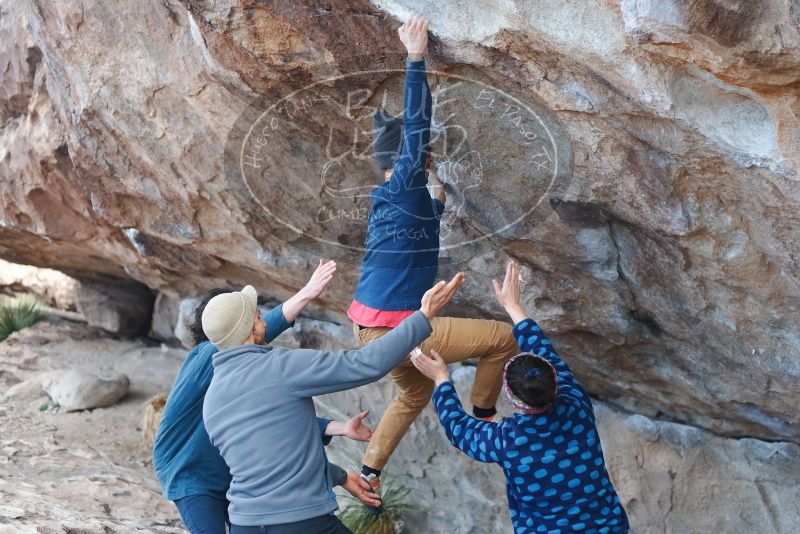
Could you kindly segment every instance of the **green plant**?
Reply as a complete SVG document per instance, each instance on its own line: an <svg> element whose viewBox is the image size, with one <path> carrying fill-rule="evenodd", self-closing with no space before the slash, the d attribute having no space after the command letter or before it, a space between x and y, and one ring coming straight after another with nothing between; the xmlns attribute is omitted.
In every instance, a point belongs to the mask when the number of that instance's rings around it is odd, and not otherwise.
<svg viewBox="0 0 800 534"><path fill-rule="evenodd" d="M21 299L4 303L0 307L0 341L4 340L14 332L33 325L43 318L36 300L32 298L21 298Z"/></svg>
<svg viewBox="0 0 800 534"><path fill-rule="evenodd" d="M41 404L38 409L42 412L49 411L56 411L60 409L60 404L56 402L50 403L51 402L46 402L42 404Z"/></svg>
<svg viewBox="0 0 800 534"><path fill-rule="evenodd" d="M401 516L412 508L407 498L411 490L401 485L384 484L382 494L382 503L384 511L381 515L375 515L369 512L366 507L348 493L345 497L349 502L342 510L339 515L340 520L355 534L399 534L398 526L401 522Z"/></svg>

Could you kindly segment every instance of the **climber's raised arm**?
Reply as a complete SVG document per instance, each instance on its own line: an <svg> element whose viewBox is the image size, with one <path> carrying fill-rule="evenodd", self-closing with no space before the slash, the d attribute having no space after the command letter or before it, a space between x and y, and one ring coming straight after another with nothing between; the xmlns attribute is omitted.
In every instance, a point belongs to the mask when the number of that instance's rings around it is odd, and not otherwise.
<svg viewBox="0 0 800 534"><path fill-rule="evenodd" d="M403 129L403 143L400 155L389 181L389 190L393 193L399 193L425 187L427 181L426 174L426 163L429 151L430 129L432 109L431 94L425 71L425 61L423 56L427 48L428 36L428 21L419 14L412 11L405 22L397 31L408 53L404 94Z"/></svg>

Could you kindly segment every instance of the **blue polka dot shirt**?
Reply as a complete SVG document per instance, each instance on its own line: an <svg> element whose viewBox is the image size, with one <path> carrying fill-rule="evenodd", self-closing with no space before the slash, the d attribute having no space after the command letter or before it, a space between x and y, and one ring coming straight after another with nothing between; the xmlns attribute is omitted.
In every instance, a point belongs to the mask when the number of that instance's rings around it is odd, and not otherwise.
<svg viewBox="0 0 800 534"><path fill-rule="evenodd" d="M435 389L433 397L438 416L450 443L475 460L501 465L505 474L509 512L516 534L531 533L562 534L576 532L589 534L625 533L629 530L628 519L606 471L600 440L596 430L594 412L589 398L565 362L560 359L537 323L531 319L526 319L514 326L514 334L521 350L541 355L554 366L558 378L557 401L546 413L534 415L517 414L498 423L486 422L467 416L451 382L444 382Z"/></svg>

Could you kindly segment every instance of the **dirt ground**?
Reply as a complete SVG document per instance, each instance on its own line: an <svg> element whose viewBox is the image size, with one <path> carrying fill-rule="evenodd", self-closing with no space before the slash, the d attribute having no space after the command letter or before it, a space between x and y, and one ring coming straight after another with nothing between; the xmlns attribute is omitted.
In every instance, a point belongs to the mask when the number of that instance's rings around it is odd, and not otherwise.
<svg viewBox="0 0 800 534"><path fill-rule="evenodd" d="M0 533L184 532L174 505L162 498L152 468L150 455L141 438L140 425L144 404L151 396L168 390L186 354L186 350L163 347L140 340L119 340L81 323L50 315L47 320L15 334L0 343ZM30 392L22 396L6 397L8 389L42 372L73 367L126 373L130 380L130 391L124 399L111 407L67 414L53 406L46 394Z"/></svg>

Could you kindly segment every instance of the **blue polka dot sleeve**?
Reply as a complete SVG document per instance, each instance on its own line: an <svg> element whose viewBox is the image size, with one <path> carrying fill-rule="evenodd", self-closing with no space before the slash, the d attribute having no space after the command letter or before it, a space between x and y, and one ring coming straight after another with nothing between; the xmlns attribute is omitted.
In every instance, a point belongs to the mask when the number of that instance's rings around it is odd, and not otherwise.
<svg viewBox="0 0 800 534"><path fill-rule="evenodd" d="M492 423L479 420L468 415L465 411L457 395L455 388L451 382L444 382L435 389L433 396L433 401L440 421L449 442L475 460L487 463L498 463L502 461L503 452L506 447L506 432L505 423Z"/></svg>
<svg viewBox="0 0 800 534"><path fill-rule="evenodd" d="M558 378L558 397L569 397L591 406L589 398L580 384L575 378L568 364L559 357L551 343L538 324L532 318L527 318L514 326L513 333L521 351L538 354L548 360L555 368Z"/></svg>

